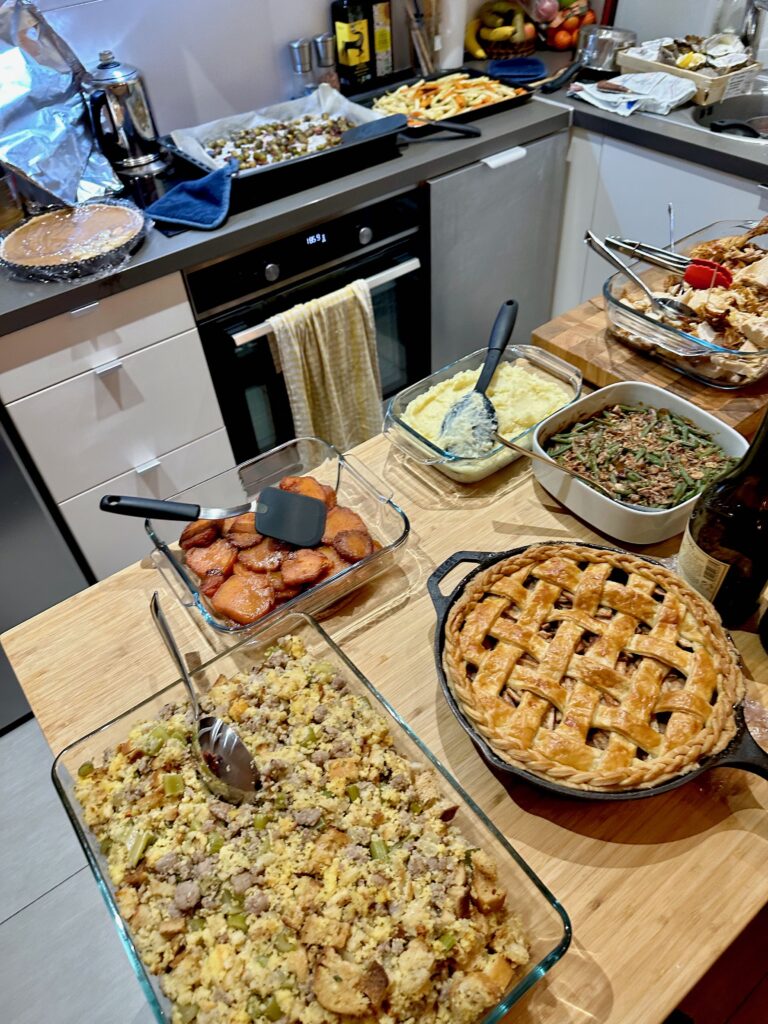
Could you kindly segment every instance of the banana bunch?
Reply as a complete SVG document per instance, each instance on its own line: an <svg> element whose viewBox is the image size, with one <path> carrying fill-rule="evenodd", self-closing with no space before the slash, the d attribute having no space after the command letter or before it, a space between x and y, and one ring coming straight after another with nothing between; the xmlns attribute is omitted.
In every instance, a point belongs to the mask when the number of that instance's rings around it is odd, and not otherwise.
<svg viewBox="0 0 768 1024"><path fill-rule="evenodd" d="M474 59L481 60L488 56L481 40L496 43L522 43L529 37L524 12L521 6L513 0L487 0L480 8L476 17L467 24L464 42L465 48Z"/></svg>

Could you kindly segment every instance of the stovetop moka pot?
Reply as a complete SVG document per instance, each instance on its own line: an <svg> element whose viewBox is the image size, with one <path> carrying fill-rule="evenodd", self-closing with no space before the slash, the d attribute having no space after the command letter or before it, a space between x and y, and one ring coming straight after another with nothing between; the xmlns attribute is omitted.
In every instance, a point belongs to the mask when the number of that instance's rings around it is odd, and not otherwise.
<svg viewBox="0 0 768 1024"><path fill-rule="evenodd" d="M100 63L90 74L89 101L95 137L103 153L119 174L144 174L163 169L166 163L162 147L159 143L151 109L142 77L137 69L116 59L111 50L100 51Z"/></svg>

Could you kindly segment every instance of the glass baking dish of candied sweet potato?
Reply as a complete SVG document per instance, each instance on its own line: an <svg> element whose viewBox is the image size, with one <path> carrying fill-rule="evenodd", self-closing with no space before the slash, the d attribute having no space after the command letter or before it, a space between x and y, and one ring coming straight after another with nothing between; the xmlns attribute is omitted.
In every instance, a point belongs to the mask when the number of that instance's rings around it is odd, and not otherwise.
<svg viewBox="0 0 768 1024"><path fill-rule="evenodd" d="M187 607L195 608L205 623L223 634L260 629L287 611L319 612L390 568L409 535L409 520L393 499L382 493L382 484L352 456L344 455L319 438L298 438L173 496L173 500L217 507L232 507L255 499L263 487L280 486L324 499L328 507L325 535L316 549L292 550L288 545L256 534L252 515L208 523L200 520L179 531L179 523L145 520L145 528L153 544L153 559L180 601Z"/></svg>

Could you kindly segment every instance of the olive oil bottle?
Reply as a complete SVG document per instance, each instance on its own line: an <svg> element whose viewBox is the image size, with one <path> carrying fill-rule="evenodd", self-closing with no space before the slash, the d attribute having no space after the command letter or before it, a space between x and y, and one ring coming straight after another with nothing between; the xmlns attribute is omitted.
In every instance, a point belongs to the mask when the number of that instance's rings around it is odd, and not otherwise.
<svg viewBox="0 0 768 1024"><path fill-rule="evenodd" d="M360 91L372 84L374 77L374 56L371 35L370 3L357 0L335 0L331 5L331 14L336 42L338 67L341 86L344 92Z"/></svg>
<svg viewBox="0 0 768 1024"><path fill-rule="evenodd" d="M726 627L740 626L756 610L760 593L768 578L768 415L766 415L749 450L735 467L705 488L697 500L686 528L678 558L679 571L687 581L714 604Z"/></svg>

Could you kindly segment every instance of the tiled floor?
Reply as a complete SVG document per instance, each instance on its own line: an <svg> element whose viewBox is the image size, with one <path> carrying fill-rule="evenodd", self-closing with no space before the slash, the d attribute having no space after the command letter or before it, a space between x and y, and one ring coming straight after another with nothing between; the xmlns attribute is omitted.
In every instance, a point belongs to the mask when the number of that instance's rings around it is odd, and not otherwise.
<svg viewBox="0 0 768 1024"><path fill-rule="evenodd" d="M149 1024L154 1021L49 777L53 757L34 719L0 738L0 973L0 1020L13 1024Z"/></svg>

